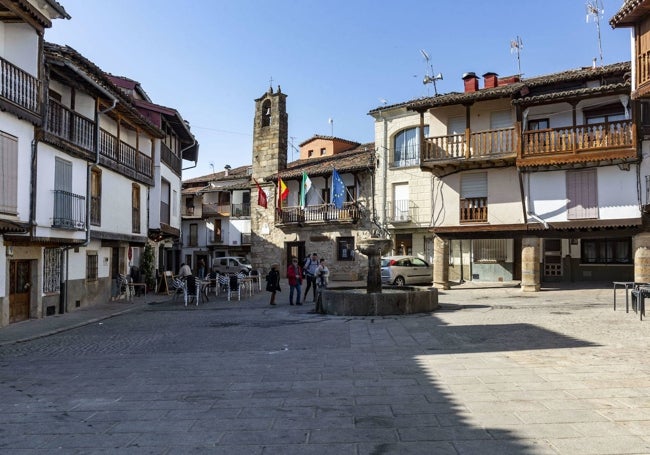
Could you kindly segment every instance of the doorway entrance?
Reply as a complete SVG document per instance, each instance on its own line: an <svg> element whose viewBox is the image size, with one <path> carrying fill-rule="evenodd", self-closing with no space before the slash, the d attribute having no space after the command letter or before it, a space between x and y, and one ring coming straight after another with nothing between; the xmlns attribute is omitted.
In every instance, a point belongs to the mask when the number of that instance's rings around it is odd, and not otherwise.
<svg viewBox="0 0 650 455"><path fill-rule="evenodd" d="M31 262L27 260L10 261L10 286L9 299L10 311L9 322L12 323L29 319L30 315L31 270Z"/></svg>

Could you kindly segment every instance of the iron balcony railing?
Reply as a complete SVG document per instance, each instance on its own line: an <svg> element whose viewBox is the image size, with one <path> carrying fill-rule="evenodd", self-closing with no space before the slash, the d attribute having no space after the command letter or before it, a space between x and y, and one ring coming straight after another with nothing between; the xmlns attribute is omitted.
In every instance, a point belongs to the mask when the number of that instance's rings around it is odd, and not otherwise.
<svg viewBox="0 0 650 455"><path fill-rule="evenodd" d="M360 213L358 206L355 202L345 202L341 209L337 208L332 204L313 205L304 207L296 206L278 208L278 222L286 224L297 223L314 223L334 221L351 222L359 221Z"/></svg>
<svg viewBox="0 0 650 455"><path fill-rule="evenodd" d="M231 216L236 217L250 217L250 207L251 209L250 203L242 203L240 204L232 204L231 211Z"/></svg>
<svg viewBox="0 0 650 455"><path fill-rule="evenodd" d="M35 77L1 57L0 58L0 95L6 100L22 108L35 114L40 114L39 101L40 81Z"/></svg>
<svg viewBox="0 0 650 455"><path fill-rule="evenodd" d="M415 212L416 208L412 201L408 200L394 200L392 201L388 201L387 205L388 215L388 221L394 223L404 223L413 221L415 217Z"/></svg>
<svg viewBox="0 0 650 455"><path fill-rule="evenodd" d="M75 194L68 191L60 190L54 190L54 202L52 227L56 228L78 230L83 230L85 227L85 196Z"/></svg>

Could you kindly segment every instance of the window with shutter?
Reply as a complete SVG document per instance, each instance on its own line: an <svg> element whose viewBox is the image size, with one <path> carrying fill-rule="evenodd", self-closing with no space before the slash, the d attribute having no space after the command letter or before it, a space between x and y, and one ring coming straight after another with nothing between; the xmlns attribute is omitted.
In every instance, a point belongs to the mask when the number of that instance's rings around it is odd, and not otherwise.
<svg viewBox="0 0 650 455"><path fill-rule="evenodd" d="M17 183L18 167L17 163L18 151L17 147L18 143L17 138L0 132L0 213L12 214L13 215L17 214Z"/></svg>
<svg viewBox="0 0 650 455"><path fill-rule="evenodd" d="M568 171L566 175L567 205L567 218L571 220L574 219L594 219L598 218L597 181L596 169L588 169L590 170L572 171Z"/></svg>
<svg viewBox="0 0 650 455"><path fill-rule="evenodd" d="M460 218L460 223L473 222L487 222L487 215L488 211L487 202L487 172L481 172L465 174L461 177Z"/></svg>

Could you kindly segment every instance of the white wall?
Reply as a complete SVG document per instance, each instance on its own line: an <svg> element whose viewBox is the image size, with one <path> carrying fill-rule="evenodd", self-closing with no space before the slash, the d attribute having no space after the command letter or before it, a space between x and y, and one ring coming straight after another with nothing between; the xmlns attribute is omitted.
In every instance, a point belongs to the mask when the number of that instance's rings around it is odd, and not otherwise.
<svg viewBox="0 0 650 455"><path fill-rule="evenodd" d="M38 36L35 30L27 24L21 23L4 23L2 30L2 45L0 48L1 56L13 64L35 77L38 77Z"/></svg>
<svg viewBox="0 0 650 455"><path fill-rule="evenodd" d="M37 174L38 178L36 184L37 188L36 209L37 236L49 237L49 236L65 238L83 238L86 234L80 234L80 231L76 231L61 229L51 230L54 206L55 163L56 157L72 163L72 193L86 197L87 187L87 166L85 161L64 153L43 142L39 142L38 147ZM82 209L85 217L86 204L87 200L84 200Z"/></svg>
<svg viewBox="0 0 650 455"><path fill-rule="evenodd" d="M599 219L613 219L636 218L641 216L638 206L636 172L633 164L628 171L624 171L615 166L597 167L597 174ZM566 171L551 171L527 174L525 180L525 190L529 196L529 210L546 221L552 222L567 221Z"/></svg>
<svg viewBox="0 0 650 455"><path fill-rule="evenodd" d="M17 203L18 219L25 222L29 221L30 207L31 164L32 160L31 143L34 136L34 127L27 121L20 120L13 115L5 112L0 112L0 128L3 132L18 138L17 185Z"/></svg>

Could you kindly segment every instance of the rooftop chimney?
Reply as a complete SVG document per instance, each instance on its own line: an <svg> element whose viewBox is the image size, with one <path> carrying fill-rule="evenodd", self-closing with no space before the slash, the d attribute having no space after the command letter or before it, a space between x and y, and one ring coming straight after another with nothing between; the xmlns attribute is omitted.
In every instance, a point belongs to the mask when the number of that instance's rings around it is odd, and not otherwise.
<svg viewBox="0 0 650 455"><path fill-rule="evenodd" d="M513 75L511 76L503 77L498 80L498 86L508 85L511 84L520 82L520 76L518 75Z"/></svg>
<svg viewBox="0 0 650 455"><path fill-rule="evenodd" d="M467 92L474 92L479 90L478 82L478 78L474 72L468 72L463 74L462 78L464 81L464 90L467 94Z"/></svg>
<svg viewBox="0 0 650 455"><path fill-rule="evenodd" d="M484 88L494 88L498 86L498 74L493 72L488 72L484 74L483 73L484 83Z"/></svg>

